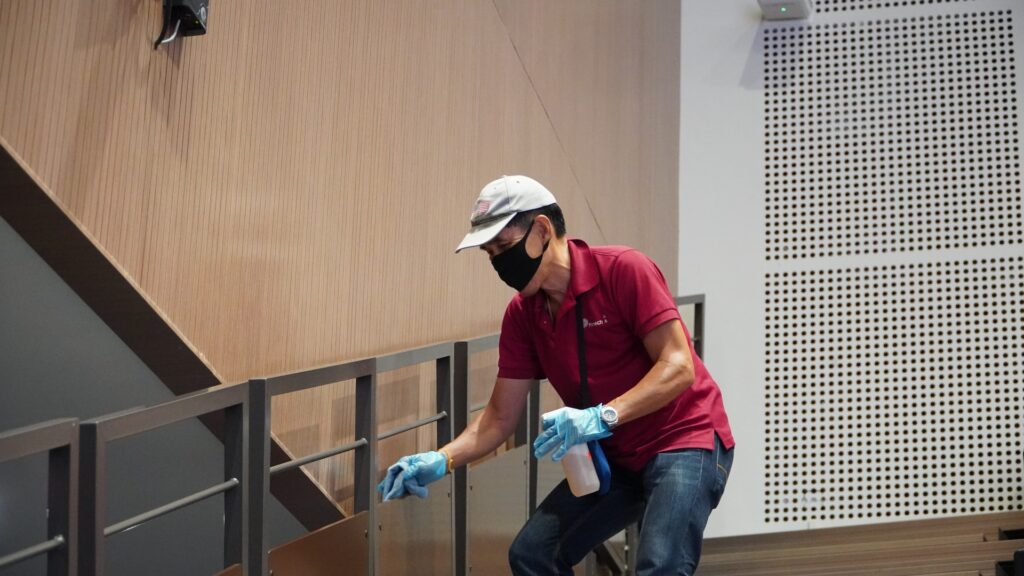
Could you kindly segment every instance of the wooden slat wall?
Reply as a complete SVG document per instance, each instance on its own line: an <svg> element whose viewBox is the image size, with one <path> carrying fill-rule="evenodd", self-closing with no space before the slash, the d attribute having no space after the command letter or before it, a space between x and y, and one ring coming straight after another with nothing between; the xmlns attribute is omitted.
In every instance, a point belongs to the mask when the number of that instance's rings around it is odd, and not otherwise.
<svg viewBox="0 0 1024 576"><path fill-rule="evenodd" d="M613 0L495 0L497 7L570 162L570 168L586 193L587 205L608 242L643 246L674 284L678 247L677 198L663 191L678 188L679 73L680 65L679 32L680 2L636 2Z"/></svg>
<svg viewBox="0 0 1024 576"><path fill-rule="evenodd" d="M0 144L32 171L44 191L85 232L219 379L229 382L495 331L509 294L480 254L452 255L480 186L502 173L529 173L549 186L565 209L571 233L597 243L631 244L654 255L671 283L676 278L679 55L679 6L674 0L577 0L562 2L490 0L298 0L286 3L216 0L210 11L210 34L152 50L161 19L159 0L72 2L60 0L3 0L0 4ZM352 425L344 383L334 388L275 401L274 433L296 454L343 440ZM422 411L432 399L387 392L408 374L384 382L382 427ZM344 488L324 479L329 491L344 499ZM339 475L324 463L322 478Z"/></svg>

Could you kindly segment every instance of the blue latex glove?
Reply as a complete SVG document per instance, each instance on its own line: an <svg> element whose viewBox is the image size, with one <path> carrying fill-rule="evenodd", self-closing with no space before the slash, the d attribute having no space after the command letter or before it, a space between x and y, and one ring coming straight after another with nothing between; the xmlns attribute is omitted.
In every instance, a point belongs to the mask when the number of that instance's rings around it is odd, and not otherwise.
<svg viewBox="0 0 1024 576"><path fill-rule="evenodd" d="M566 407L561 408L545 415L542 420L543 430L533 444L534 455L538 460L553 450L552 460L557 462L561 460L571 446L609 437L612 433L600 416L600 405L582 410Z"/></svg>
<svg viewBox="0 0 1024 576"><path fill-rule="evenodd" d="M447 459L441 452L432 451L402 457L393 465L388 468L387 473L383 481L378 485L377 490L382 493L384 501L400 498L410 493L424 499L427 495L426 485L438 480L444 476L447 470Z"/></svg>

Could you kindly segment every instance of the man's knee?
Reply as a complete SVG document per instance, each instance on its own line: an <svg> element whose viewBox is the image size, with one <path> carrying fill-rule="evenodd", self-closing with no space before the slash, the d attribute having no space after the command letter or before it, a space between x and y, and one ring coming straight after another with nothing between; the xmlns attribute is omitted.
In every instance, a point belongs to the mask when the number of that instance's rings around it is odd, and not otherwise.
<svg viewBox="0 0 1024 576"><path fill-rule="evenodd" d="M513 569L520 565L523 556L522 547L518 535L509 548L508 553L508 560L509 564Z"/></svg>
<svg viewBox="0 0 1024 576"><path fill-rule="evenodd" d="M538 551L538 543L533 541L528 530L524 529L530 525L526 525L517 535L509 548L508 557L509 564L516 574L530 564L530 560L534 558Z"/></svg>
<svg viewBox="0 0 1024 576"><path fill-rule="evenodd" d="M529 521L517 535L509 548L508 557L509 564L512 569L513 574L530 574L549 573L551 564L558 550L551 550L551 543L546 540L544 535L535 530L531 530L531 525Z"/></svg>

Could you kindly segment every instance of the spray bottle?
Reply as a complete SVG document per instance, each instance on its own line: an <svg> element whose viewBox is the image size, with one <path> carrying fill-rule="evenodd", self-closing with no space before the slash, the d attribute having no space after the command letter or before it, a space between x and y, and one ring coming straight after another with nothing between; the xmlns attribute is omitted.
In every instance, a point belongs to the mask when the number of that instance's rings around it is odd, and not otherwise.
<svg viewBox="0 0 1024 576"><path fill-rule="evenodd" d="M574 496L579 497L596 492L600 489L600 482L587 443L571 446L561 461L562 466L571 491ZM555 412L550 412L543 415L545 419Z"/></svg>

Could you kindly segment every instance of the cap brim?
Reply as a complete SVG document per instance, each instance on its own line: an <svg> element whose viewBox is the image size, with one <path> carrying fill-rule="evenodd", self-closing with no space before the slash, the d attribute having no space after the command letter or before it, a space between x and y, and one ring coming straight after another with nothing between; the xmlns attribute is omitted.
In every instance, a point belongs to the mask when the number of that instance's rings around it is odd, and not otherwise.
<svg viewBox="0 0 1024 576"><path fill-rule="evenodd" d="M507 224L513 219L516 214L514 213L479 226L473 227L458 246L455 251L457 253L465 249L481 246L496 237Z"/></svg>

